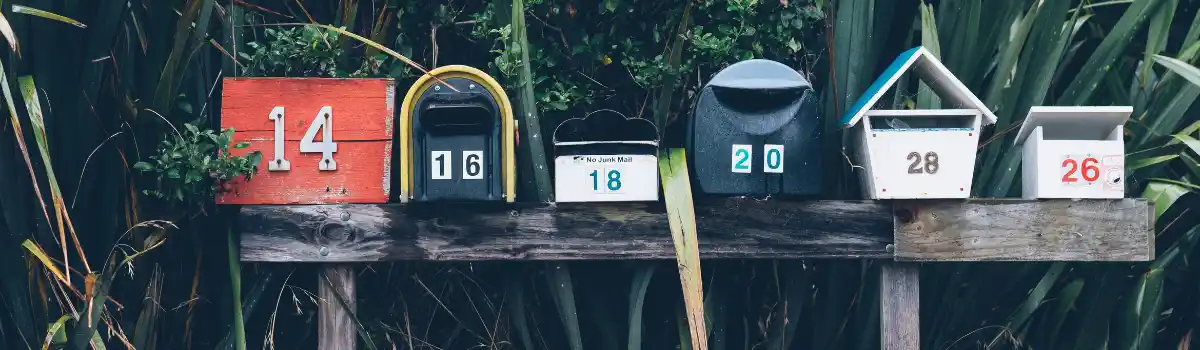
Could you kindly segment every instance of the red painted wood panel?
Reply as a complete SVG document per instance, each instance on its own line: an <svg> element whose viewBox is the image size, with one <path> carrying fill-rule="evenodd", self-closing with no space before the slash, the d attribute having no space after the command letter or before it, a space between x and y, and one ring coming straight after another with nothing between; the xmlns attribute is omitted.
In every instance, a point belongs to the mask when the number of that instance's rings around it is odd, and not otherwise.
<svg viewBox="0 0 1200 350"><path fill-rule="evenodd" d="M390 192L392 131L395 82L390 79L270 78L225 78L222 94L221 128L235 128L234 142L249 141L250 147L233 151L238 155L259 150L263 155L258 174L248 182L236 181L231 184L232 191L218 196L217 204L315 204L338 203L386 203ZM321 153L300 153L300 140L323 106L332 106L332 133L338 149L333 155L338 169L330 171L318 170ZM266 163L274 158L274 123L268 115L277 106L284 108L284 153L291 166L290 171L269 171ZM314 141L322 140L320 131Z"/></svg>

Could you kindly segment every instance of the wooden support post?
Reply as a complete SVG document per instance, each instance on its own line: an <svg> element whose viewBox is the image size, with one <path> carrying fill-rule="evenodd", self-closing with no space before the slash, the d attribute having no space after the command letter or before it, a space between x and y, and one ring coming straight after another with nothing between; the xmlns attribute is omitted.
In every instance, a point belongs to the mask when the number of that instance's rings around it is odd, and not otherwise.
<svg viewBox="0 0 1200 350"><path fill-rule="evenodd" d="M325 303L319 306L318 319L318 350L355 350L357 338L353 319L351 313L355 311L355 277L353 265L349 264L330 264L323 268L319 278L318 296ZM345 307L341 304L345 301Z"/></svg>
<svg viewBox="0 0 1200 350"><path fill-rule="evenodd" d="M919 295L919 269L917 263L899 262L890 262L883 266L880 276L880 311L881 349L888 350L915 350L920 348Z"/></svg>

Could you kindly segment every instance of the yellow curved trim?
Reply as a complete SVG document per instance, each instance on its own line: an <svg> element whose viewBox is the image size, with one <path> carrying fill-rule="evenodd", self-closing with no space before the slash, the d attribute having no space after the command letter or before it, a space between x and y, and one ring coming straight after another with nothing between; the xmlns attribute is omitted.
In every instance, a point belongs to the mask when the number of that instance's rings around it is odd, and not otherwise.
<svg viewBox="0 0 1200 350"><path fill-rule="evenodd" d="M413 147L411 133L411 123L415 100L436 83L435 76L441 79L454 78L465 78L479 83L490 92L499 105L502 122L501 128L502 182L504 187L503 194L506 202L515 202L516 173L514 137L514 119L510 102L501 85L485 72L469 66L461 65L448 65L434 69L414 82L404 98L400 110L400 123L399 140L401 149L400 156L401 175L400 190L400 201L406 204L411 198L414 186Z"/></svg>

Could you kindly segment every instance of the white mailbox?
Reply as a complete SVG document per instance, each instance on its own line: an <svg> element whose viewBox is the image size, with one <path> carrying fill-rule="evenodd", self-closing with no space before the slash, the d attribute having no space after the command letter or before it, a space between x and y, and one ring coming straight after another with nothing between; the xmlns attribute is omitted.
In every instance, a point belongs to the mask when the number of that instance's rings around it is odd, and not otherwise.
<svg viewBox="0 0 1200 350"><path fill-rule="evenodd" d="M922 46L903 52L868 89L847 112L840 121L843 128L850 128L856 149L854 153L855 170L862 181L864 194L872 199L959 198L966 198L970 195L977 146L981 126L995 123L996 116L935 57ZM927 109L897 110L872 108L905 72L911 72L934 91L948 109Z"/></svg>
<svg viewBox="0 0 1200 350"><path fill-rule="evenodd" d="M1042 198L1064 198L1075 199L1098 198L1124 198L1124 151L1123 126L1132 113L1132 106L1089 106L1085 107L1051 106L1036 106L1031 108L1021 127L1014 144L1022 147L1022 196L1029 199Z"/></svg>
<svg viewBox="0 0 1200 350"><path fill-rule="evenodd" d="M640 118L627 118L614 110L597 110L582 118L567 119L557 127L553 135L556 156L555 161L555 197L558 202L658 201L658 132L653 122Z"/></svg>

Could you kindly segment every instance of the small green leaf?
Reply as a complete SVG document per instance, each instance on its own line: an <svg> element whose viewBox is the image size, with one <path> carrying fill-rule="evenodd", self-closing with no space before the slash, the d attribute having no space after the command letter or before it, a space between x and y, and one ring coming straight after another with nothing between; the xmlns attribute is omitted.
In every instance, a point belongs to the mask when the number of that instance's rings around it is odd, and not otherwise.
<svg viewBox="0 0 1200 350"><path fill-rule="evenodd" d="M604 3L604 9L605 9L607 13L611 13L616 12L616 10L618 6L618 0L605 0Z"/></svg>
<svg viewBox="0 0 1200 350"><path fill-rule="evenodd" d="M1200 86L1200 69L1185 62L1174 58L1155 54L1153 58L1156 62L1183 77L1193 84Z"/></svg>
<svg viewBox="0 0 1200 350"><path fill-rule="evenodd" d="M154 167L150 163L142 161L140 161L136 163L135 162L134 169L141 171L149 171L153 170Z"/></svg>
<svg viewBox="0 0 1200 350"><path fill-rule="evenodd" d="M1170 155L1166 155L1151 157L1140 159L1134 160L1130 160L1126 170L1131 172L1139 169L1176 159L1180 156L1176 154L1172 154Z"/></svg>
<svg viewBox="0 0 1200 350"><path fill-rule="evenodd" d="M1142 197L1154 202L1154 209L1155 218L1159 218L1181 197L1189 192L1187 188L1179 185L1164 182L1152 181L1147 186L1142 195Z"/></svg>

